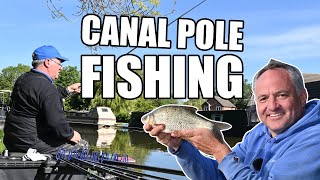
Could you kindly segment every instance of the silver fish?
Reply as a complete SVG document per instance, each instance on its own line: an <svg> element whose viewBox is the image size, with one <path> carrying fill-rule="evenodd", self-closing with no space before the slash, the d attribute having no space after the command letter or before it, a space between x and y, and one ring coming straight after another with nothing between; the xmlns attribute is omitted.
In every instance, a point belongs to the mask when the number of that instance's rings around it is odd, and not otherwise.
<svg viewBox="0 0 320 180"><path fill-rule="evenodd" d="M143 124L149 124L153 126L157 124L165 124L165 129L161 132L170 133L176 130L181 130L199 128L206 128L210 130L216 129L223 130L227 130L233 127L229 124L224 122L216 121L212 120L201 115L197 113L197 108L193 106L182 105L172 104L161 106L142 116L141 120Z"/></svg>

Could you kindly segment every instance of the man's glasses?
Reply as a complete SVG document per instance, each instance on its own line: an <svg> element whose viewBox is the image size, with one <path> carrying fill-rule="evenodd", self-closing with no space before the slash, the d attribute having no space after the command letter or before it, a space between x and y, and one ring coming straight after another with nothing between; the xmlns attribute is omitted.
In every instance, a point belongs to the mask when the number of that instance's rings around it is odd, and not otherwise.
<svg viewBox="0 0 320 180"><path fill-rule="evenodd" d="M61 67L62 69L62 66L63 68L62 63L59 63L53 60L54 59L48 59L51 61L55 63Z"/></svg>

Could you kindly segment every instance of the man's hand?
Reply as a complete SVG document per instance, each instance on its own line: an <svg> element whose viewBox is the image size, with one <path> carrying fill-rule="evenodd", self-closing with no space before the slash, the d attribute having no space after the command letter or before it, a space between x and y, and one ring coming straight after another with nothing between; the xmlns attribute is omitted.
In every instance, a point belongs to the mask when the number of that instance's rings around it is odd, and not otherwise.
<svg viewBox="0 0 320 180"><path fill-rule="evenodd" d="M184 130L176 131L171 134L174 137L180 138L184 139L188 141L201 151L209 155L213 155L217 160L220 163L225 156L229 153L231 152L231 150L228 144L226 143L220 130L214 130L214 132L210 131L211 130L204 128L200 128L202 129L196 129Z"/></svg>
<svg viewBox="0 0 320 180"><path fill-rule="evenodd" d="M71 93L80 93L81 91L81 83L74 83L76 84L69 85L67 88L70 94Z"/></svg>
<svg viewBox="0 0 320 180"><path fill-rule="evenodd" d="M181 140L181 138L171 137L171 135L170 133L166 133L160 132L166 127L162 124L160 124L152 128L152 126L148 124L145 124L143 128L144 128L145 132L149 133L151 137L156 137L157 141L162 144L168 147L170 147L174 149L175 151L179 148Z"/></svg>
<svg viewBox="0 0 320 180"><path fill-rule="evenodd" d="M76 131L74 129L74 134L72 138L69 140L77 144L78 143L79 143L81 139L81 135Z"/></svg>

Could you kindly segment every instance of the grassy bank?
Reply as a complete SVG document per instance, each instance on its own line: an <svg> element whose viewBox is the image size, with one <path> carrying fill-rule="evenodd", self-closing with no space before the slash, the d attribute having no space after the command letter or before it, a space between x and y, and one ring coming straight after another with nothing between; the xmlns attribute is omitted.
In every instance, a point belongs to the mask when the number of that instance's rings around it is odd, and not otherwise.
<svg viewBox="0 0 320 180"><path fill-rule="evenodd" d="M6 149L5 145L3 143L4 132L2 128L0 131L0 153L2 153L2 151Z"/></svg>

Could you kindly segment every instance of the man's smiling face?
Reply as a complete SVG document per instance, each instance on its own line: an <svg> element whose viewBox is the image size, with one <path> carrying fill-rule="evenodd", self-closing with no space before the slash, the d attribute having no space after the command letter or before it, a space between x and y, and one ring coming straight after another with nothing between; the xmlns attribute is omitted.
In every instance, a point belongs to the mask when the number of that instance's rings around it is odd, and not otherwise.
<svg viewBox="0 0 320 180"><path fill-rule="evenodd" d="M255 93L257 109L259 117L261 120L268 128L273 137L274 137L283 132L293 125L295 122L301 118L304 112L304 108L307 96L305 91L301 92L298 96L295 87L288 73L285 69L279 68L274 69L270 69L266 71L257 79L255 87Z"/></svg>

